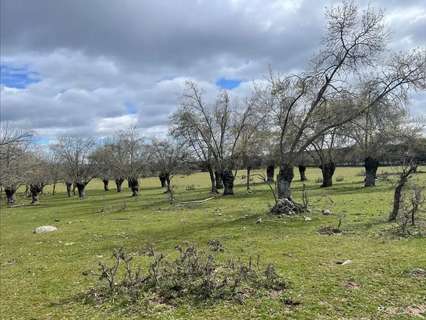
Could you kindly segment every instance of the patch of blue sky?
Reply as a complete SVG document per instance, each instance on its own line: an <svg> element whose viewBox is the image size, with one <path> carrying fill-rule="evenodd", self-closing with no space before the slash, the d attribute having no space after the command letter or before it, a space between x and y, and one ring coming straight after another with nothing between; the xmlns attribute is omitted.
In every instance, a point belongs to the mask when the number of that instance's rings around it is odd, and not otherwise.
<svg viewBox="0 0 426 320"><path fill-rule="evenodd" d="M222 77L216 81L216 86L217 86L222 89L227 89L231 90L238 87L241 83L242 81L238 79L229 79Z"/></svg>
<svg viewBox="0 0 426 320"><path fill-rule="evenodd" d="M27 87L31 84L41 81L40 75L37 73L29 70L28 67L24 66L16 67L18 66L12 66L5 64L0 64L0 85L7 87L19 89L23 89Z"/></svg>
<svg viewBox="0 0 426 320"><path fill-rule="evenodd" d="M137 114L138 112L138 111L137 107L133 104L129 102L126 102L125 104L126 110L128 114Z"/></svg>

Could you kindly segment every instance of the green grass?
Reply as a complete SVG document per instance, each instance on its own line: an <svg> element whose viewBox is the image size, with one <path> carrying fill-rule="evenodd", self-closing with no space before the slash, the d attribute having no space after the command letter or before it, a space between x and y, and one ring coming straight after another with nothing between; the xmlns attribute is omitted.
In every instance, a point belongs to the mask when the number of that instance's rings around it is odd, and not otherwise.
<svg viewBox="0 0 426 320"><path fill-rule="evenodd" d="M142 179L140 197L131 198L129 190L104 192L99 181L89 183L86 200L67 198L63 186L58 186L58 193L54 196L47 194L41 197L40 205L31 206L28 199L18 195L18 202L25 205L12 208L1 207L1 249L0 318L5 319L120 319L125 317L118 307L85 305L75 297L97 283L95 278L82 276L83 271L96 268L98 260L107 261L113 249L122 246L131 252L137 252L150 242L162 252L172 255L176 244L189 241L205 248L209 239L219 239L225 246L224 257L244 257L260 255L262 263L274 263L277 270L291 284L284 296L300 302L300 306L285 306L281 300L267 297L249 300L242 305L221 302L204 306L180 306L145 315L146 319L410 319L409 315L395 311L426 304L426 279L407 276L406 271L417 267L426 269L426 239L421 237L399 238L391 232L397 226L385 222L391 207L392 187L390 183L380 181L375 188L362 188L361 168L338 168L335 176L345 177L331 188L321 189L315 181L320 175L319 169L307 169L307 187L312 208L311 221L304 221L303 217L279 219L266 215L274 200L266 185L260 184L253 186L253 193L247 194L241 174L236 180L235 196L222 197L199 204L171 206L155 178ZM178 201L208 198L209 184L207 174L198 173L185 177L177 176L174 181ZM317 231L321 226L336 225L340 215L344 215L342 228L346 231L342 236L320 236ZM56 225L60 230L47 234L33 234L32 230L39 225ZM302 186L297 180L294 184L294 197L299 200ZM334 214L330 216L321 216L320 209L330 208ZM108 209L120 207L123 202L127 203L127 210L113 212ZM125 314L128 319L144 319L142 314ZM350 281L359 285L359 289L349 289L344 286ZM348 259L352 260L351 264L343 266L335 262ZM417 178L425 186L426 174L418 174ZM186 191L186 185L194 185L196 190ZM262 217L263 223L256 224L257 217ZM103 206L107 209L105 213L98 213Z"/></svg>

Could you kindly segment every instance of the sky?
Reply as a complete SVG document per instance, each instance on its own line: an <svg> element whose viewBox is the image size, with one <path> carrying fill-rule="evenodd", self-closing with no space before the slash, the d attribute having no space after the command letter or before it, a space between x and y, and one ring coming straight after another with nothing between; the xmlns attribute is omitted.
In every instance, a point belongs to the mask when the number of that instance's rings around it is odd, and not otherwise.
<svg viewBox="0 0 426 320"><path fill-rule="evenodd" d="M119 0L40 0L36 1L16 0L0 0L0 91L1 121L11 126L35 131L43 144L52 141L56 135L70 134L75 135L107 136L117 130L136 127L146 136L154 137L166 135L169 116L178 107L186 79L197 81L211 97L219 90L227 89L237 96L247 95L254 82L265 80L269 66L281 73L304 69L316 52L325 33L324 10L336 1L302 0ZM426 45L426 2L422 0L388 0L368 1L359 0L359 6L371 6L384 9L386 26L390 32L388 50L401 51ZM410 110L415 115L426 115L426 93L420 92L411 95Z"/></svg>

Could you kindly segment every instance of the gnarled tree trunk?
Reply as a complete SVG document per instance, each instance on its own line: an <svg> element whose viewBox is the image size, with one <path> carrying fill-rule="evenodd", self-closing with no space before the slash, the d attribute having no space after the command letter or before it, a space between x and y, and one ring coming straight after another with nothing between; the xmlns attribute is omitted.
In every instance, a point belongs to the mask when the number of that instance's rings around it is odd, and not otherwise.
<svg viewBox="0 0 426 320"><path fill-rule="evenodd" d="M392 211L389 216L388 221L391 222L396 221L396 220L398 216L401 203L401 199L402 193L403 188L407 182L410 175L416 172L417 170L417 165L413 162L408 169L403 171L400 175L400 177L394 192L393 210Z"/></svg>
<svg viewBox="0 0 426 320"><path fill-rule="evenodd" d="M109 182L109 180L107 179L103 179L104 191L109 191L109 186L108 188Z"/></svg>
<svg viewBox="0 0 426 320"><path fill-rule="evenodd" d="M307 181L306 174L306 166L302 165L300 165L298 166L300 177L300 181Z"/></svg>
<svg viewBox="0 0 426 320"><path fill-rule="evenodd" d="M86 183L82 182L77 182L76 185L78 191L78 195L80 199L81 200L85 198L85 191Z"/></svg>
<svg viewBox="0 0 426 320"><path fill-rule="evenodd" d="M73 195L76 195L77 184L75 183L73 183L72 188Z"/></svg>
<svg viewBox="0 0 426 320"><path fill-rule="evenodd" d="M73 182L66 181L65 184L66 184L66 188L68 197L71 197L72 183Z"/></svg>
<svg viewBox="0 0 426 320"><path fill-rule="evenodd" d="M128 183L130 188L132 192L132 196L138 196L139 192L139 183L137 178L131 177L133 178L128 178Z"/></svg>
<svg viewBox="0 0 426 320"><path fill-rule="evenodd" d="M215 171L216 188L218 190L223 188L224 187L222 177L223 179L223 172L219 171Z"/></svg>
<svg viewBox="0 0 426 320"><path fill-rule="evenodd" d="M274 181L274 169L275 169L274 165L269 165L266 170L267 178L267 182L269 183L273 183Z"/></svg>
<svg viewBox="0 0 426 320"><path fill-rule="evenodd" d="M119 178L115 179L116 188L117 192L121 192L122 190L122 185L124 181L124 179L122 178Z"/></svg>
<svg viewBox="0 0 426 320"><path fill-rule="evenodd" d="M211 186L211 192L214 193L218 193L217 187L216 185L216 181L214 172L211 166L209 164L208 168L209 176L210 176Z"/></svg>
<svg viewBox="0 0 426 320"><path fill-rule="evenodd" d="M171 182L170 175L169 173L165 173L165 178L166 188L166 192L169 192L170 194L171 190Z"/></svg>
<svg viewBox="0 0 426 320"><path fill-rule="evenodd" d="M334 162L328 162L330 163L325 163L320 166L321 172L322 170L323 181L321 187L331 187L332 185L332 180L336 167L336 166Z"/></svg>
<svg viewBox="0 0 426 320"><path fill-rule="evenodd" d="M12 206L15 202L15 198L16 188L12 187L6 187L4 190L6 195L7 201L8 206Z"/></svg>
<svg viewBox="0 0 426 320"><path fill-rule="evenodd" d="M234 194L233 190L234 182L234 176L231 170L226 169L226 170L223 171L222 179L224 188L223 195L232 195Z"/></svg>
<svg viewBox="0 0 426 320"><path fill-rule="evenodd" d="M376 179L377 175L377 170L379 166L379 161L371 157L367 157L364 161L365 173L365 187L375 186Z"/></svg>
<svg viewBox="0 0 426 320"><path fill-rule="evenodd" d="M43 184L31 184L30 187L31 198L32 198L31 204L34 204L38 202L38 198L40 193L41 193L43 188L42 185Z"/></svg>
<svg viewBox="0 0 426 320"><path fill-rule="evenodd" d="M164 173L160 173L159 175L159 179L161 184L161 187L164 188L166 187L166 179Z"/></svg>
<svg viewBox="0 0 426 320"><path fill-rule="evenodd" d="M288 163L283 163L280 167L280 171L277 177L277 188L278 198L281 199L287 199L291 200L291 184L294 177L294 168L292 164Z"/></svg>

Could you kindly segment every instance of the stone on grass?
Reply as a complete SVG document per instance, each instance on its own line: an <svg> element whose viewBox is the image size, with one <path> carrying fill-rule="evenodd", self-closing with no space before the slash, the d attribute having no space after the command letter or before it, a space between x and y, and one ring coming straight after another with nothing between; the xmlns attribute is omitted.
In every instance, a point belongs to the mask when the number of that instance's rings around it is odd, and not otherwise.
<svg viewBox="0 0 426 320"><path fill-rule="evenodd" d="M46 225L48 226L40 226L36 228L35 228L33 232L38 234L41 233L45 233L57 231L58 229L54 226Z"/></svg>
<svg viewBox="0 0 426 320"><path fill-rule="evenodd" d="M322 212L323 215L330 215L333 213L328 209L324 209Z"/></svg>
<svg viewBox="0 0 426 320"><path fill-rule="evenodd" d="M256 222L256 224L258 224L262 223L262 219L263 218L259 217Z"/></svg>
<svg viewBox="0 0 426 320"><path fill-rule="evenodd" d="M304 221L311 221L312 219L312 218L305 216L304 217Z"/></svg>

